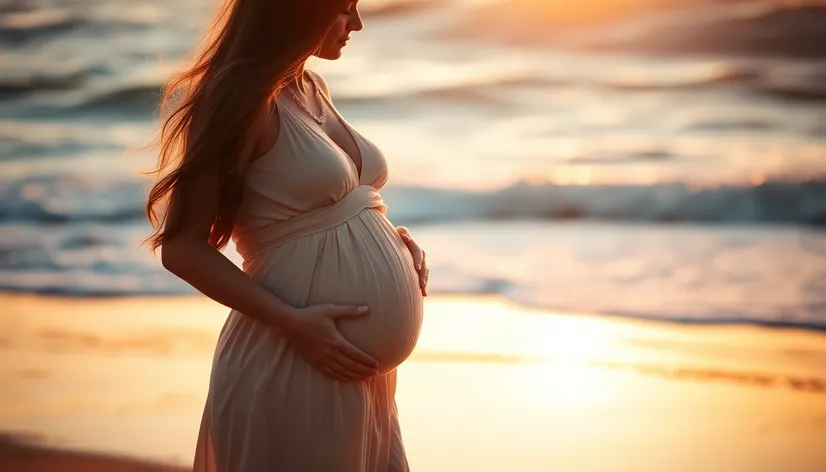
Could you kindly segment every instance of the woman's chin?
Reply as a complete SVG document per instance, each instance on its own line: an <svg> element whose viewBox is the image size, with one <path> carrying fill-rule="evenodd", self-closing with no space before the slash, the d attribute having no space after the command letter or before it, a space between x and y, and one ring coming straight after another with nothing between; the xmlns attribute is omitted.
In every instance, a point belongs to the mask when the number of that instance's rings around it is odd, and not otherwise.
<svg viewBox="0 0 826 472"><path fill-rule="evenodd" d="M342 55L342 48L338 48L330 51L322 51L317 54L317 57L327 60L335 60L339 59Z"/></svg>

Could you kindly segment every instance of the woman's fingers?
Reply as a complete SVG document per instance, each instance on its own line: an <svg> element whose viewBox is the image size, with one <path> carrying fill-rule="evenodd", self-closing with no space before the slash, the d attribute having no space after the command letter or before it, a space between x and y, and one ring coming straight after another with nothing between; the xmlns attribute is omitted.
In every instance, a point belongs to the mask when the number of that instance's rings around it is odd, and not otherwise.
<svg viewBox="0 0 826 472"><path fill-rule="evenodd" d="M378 367L378 363L376 360L353 345L342 336L339 341L338 348L338 352L353 361L369 369L376 370Z"/></svg>
<svg viewBox="0 0 826 472"><path fill-rule="evenodd" d="M340 380L349 381L353 381L358 379L358 375L356 373L337 363L336 359L331 359L328 363L329 368L334 372Z"/></svg>
<svg viewBox="0 0 826 472"><path fill-rule="evenodd" d="M342 374L334 367L330 364L323 364L318 367L321 372L330 377L336 380L342 381L346 381L351 380Z"/></svg>
<svg viewBox="0 0 826 472"><path fill-rule="evenodd" d="M411 236L408 228L404 226L400 226L396 228L396 229L399 234L405 242L409 241L411 238Z"/></svg>
<svg viewBox="0 0 826 472"><path fill-rule="evenodd" d="M417 271L421 270L424 254L422 250L413 240L408 228L402 226L397 227L397 231L413 257L414 264Z"/></svg>
<svg viewBox="0 0 826 472"><path fill-rule="evenodd" d="M330 318L336 320L334 319L349 317L360 317L366 315L369 311L369 306L345 305L339 305L329 304L327 306Z"/></svg>
<svg viewBox="0 0 826 472"><path fill-rule="evenodd" d="M419 274L420 284L423 296L427 296L427 286L429 279L429 275L430 271L427 266L426 259L426 254L424 250L421 251L422 257L421 267L419 270Z"/></svg>
<svg viewBox="0 0 826 472"><path fill-rule="evenodd" d="M366 378L378 374L377 370L372 368L367 367L360 363L354 361L342 353L340 353L330 361L345 370L354 380Z"/></svg>
<svg viewBox="0 0 826 472"><path fill-rule="evenodd" d="M425 251L420 248L416 243L411 240L408 244L408 248L413 258L414 266L419 275L420 282L426 282L429 271L427 268Z"/></svg>
<svg viewBox="0 0 826 472"><path fill-rule="evenodd" d="M414 266L419 276L420 286L423 296L427 296L427 292L426 288L429 276L429 270L426 263L426 252L418 246L412 238L408 229L402 225L396 228L398 232L411 254L414 262Z"/></svg>
<svg viewBox="0 0 826 472"><path fill-rule="evenodd" d="M421 269L420 267L419 272L419 276L420 280L422 283L422 287L426 286L429 275L429 269L424 259L424 255L422 257ZM425 253L422 251L423 255Z"/></svg>
<svg viewBox="0 0 826 472"><path fill-rule="evenodd" d="M377 372L359 365L342 354L336 356L321 362L317 367L321 372L330 377L340 381L359 381L378 374Z"/></svg>
<svg viewBox="0 0 826 472"><path fill-rule="evenodd" d="M408 250L409 250L412 256L416 270L419 271L422 269L425 255L423 250L413 241L409 240L407 243Z"/></svg>

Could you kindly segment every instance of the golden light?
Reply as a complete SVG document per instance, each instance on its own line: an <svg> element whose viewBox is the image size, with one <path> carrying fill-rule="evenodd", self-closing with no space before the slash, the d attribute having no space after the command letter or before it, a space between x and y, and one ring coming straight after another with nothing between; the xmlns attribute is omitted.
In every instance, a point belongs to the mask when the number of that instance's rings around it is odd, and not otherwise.
<svg viewBox="0 0 826 472"><path fill-rule="evenodd" d="M540 329L532 331L532 335L536 338L534 348L540 357L551 359L555 362L570 363L580 363L603 358L610 352L610 346L613 341L613 337L608 325L597 323L594 319L587 317L578 318L572 317L560 317L543 323Z"/></svg>
<svg viewBox="0 0 826 472"><path fill-rule="evenodd" d="M583 407L606 402L613 397L613 390L611 384L606 383L604 373L595 368L582 364L578 365L567 363L546 363L537 366L531 370L525 384L529 386L526 400L541 406L566 407Z"/></svg>
<svg viewBox="0 0 826 472"><path fill-rule="evenodd" d="M614 341L617 335L611 331L611 324L599 323L586 315L581 318L569 317L549 319L545 316L533 325L530 331L530 340L523 340L523 348L531 349L530 356L540 360L528 370L526 383L531 386L527 399L540 405L553 406L581 407L605 402L614 396L614 386L605 382L605 374L591 365L593 361L609 358L611 352L615 351Z"/></svg>
<svg viewBox="0 0 826 472"><path fill-rule="evenodd" d="M529 24L552 21L555 26L576 26L582 24L614 20L618 17L644 11L651 11L658 8L666 8L668 4L655 0L603 0L584 2L573 2L561 0L515 0L507 3L507 10L501 13L508 15L510 20L523 20ZM496 8L497 4L493 4L492 8Z"/></svg>

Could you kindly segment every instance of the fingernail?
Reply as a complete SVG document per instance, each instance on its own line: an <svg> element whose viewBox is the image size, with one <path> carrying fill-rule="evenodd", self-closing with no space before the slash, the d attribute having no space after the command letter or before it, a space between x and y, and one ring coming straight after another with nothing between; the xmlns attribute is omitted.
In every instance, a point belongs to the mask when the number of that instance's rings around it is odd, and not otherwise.
<svg viewBox="0 0 826 472"><path fill-rule="evenodd" d="M419 270L421 270L421 264L416 263L418 264L416 264L416 269Z"/></svg>
<svg viewBox="0 0 826 472"><path fill-rule="evenodd" d="M368 311L369 307L365 306L360 306L358 310L359 310L359 312L363 313Z"/></svg>

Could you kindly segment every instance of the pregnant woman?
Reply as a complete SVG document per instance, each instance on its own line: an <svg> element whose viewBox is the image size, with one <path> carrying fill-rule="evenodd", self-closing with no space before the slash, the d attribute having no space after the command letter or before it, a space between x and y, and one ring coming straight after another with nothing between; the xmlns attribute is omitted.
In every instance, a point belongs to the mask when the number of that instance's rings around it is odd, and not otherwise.
<svg viewBox="0 0 826 472"><path fill-rule="evenodd" d="M403 227L395 228L385 216L386 208L378 192L388 180L387 164L379 148L354 130L335 110L324 78L304 68L310 56L337 60L351 33L363 28L355 0L226 0L193 64L172 78L165 91L158 178L146 206L155 230L149 239L154 249L161 248L164 267L231 310L217 345L195 459L196 472L378 472L408 470L395 404L396 367L410 355L419 335L428 272L423 253ZM219 252L232 239L243 259L242 271Z"/></svg>

